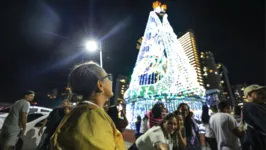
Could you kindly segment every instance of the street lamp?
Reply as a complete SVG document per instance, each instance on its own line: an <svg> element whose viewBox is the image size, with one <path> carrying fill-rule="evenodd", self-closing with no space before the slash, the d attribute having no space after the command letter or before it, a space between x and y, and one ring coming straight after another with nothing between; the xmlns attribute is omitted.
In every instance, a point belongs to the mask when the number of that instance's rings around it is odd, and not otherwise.
<svg viewBox="0 0 266 150"><path fill-rule="evenodd" d="M85 46L85 48L89 51L94 51L99 50L100 54L100 66L103 67L102 60L102 50L101 43L99 40L98 42L94 40L88 40L90 41L86 41Z"/></svg>

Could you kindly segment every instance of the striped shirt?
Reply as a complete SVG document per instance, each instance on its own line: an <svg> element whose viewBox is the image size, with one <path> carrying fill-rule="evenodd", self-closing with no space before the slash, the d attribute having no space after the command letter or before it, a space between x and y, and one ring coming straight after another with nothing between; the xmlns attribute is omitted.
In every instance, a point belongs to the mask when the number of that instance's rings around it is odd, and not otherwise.
<svg viewBox="0 0 266 150"><path fill-rule="evenodd" d="M152 128L154 126L159 126L160 122L162 121L162 117L158 118L154 118L151 111L150 110L147 114L149 122L149 128Z"/></svg>

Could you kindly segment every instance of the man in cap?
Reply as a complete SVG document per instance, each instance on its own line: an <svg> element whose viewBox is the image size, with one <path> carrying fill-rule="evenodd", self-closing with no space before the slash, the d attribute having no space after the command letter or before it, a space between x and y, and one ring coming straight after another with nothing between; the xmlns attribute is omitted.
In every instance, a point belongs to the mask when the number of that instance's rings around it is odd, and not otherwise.
<svg viewBox="0 0 266 150"><path fill-rule="evenodd" d="M263 100L258 98L257 92L261 90L262 89L266 89L266 87L264 86L262 86L254 84L252 85L251 85L245 88L244 91L244 95L247 99L249 102L259 103L265 103L265 101L263 102Z"/></svg>
<svg viewBox="0 0 266 150"><path fill-rule="evenodd" d="M243 110L243 120L246 125L247 123L247 128L246 135L244 143L245 145L245 142L251 145L251 148L254 150L262 149L266 149L266 117L265 119L266 113L266 88L265 86L255 85L251 85L247 87L246 87L244 91L244 94L248 101L248 103L244 103Z"/></svg>

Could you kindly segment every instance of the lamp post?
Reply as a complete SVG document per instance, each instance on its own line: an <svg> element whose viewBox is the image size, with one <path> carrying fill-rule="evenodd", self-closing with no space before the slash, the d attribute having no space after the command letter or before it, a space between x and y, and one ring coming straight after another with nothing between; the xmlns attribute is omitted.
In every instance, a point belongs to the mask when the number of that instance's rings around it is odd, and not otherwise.
<svg viewBox="0 0 266 150"><path fill-rule="evenodd" d="M89 51L94 51L99 50L100 56L100 66L103 67L102 58L102 49L101 42L100 41L90 40L85 43L85 48Z"/></svg>

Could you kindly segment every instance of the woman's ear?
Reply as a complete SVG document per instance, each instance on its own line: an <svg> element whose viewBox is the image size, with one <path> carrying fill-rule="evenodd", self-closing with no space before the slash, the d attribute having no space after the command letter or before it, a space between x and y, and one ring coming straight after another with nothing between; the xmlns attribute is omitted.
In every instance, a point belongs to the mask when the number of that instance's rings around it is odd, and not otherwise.
<svg viewBox="0 0 266 150"><path fill-rule="evenodd" d="M102 93L104 90L102 82L99 80L97 82L97 87L96 92Z"/></svg>

